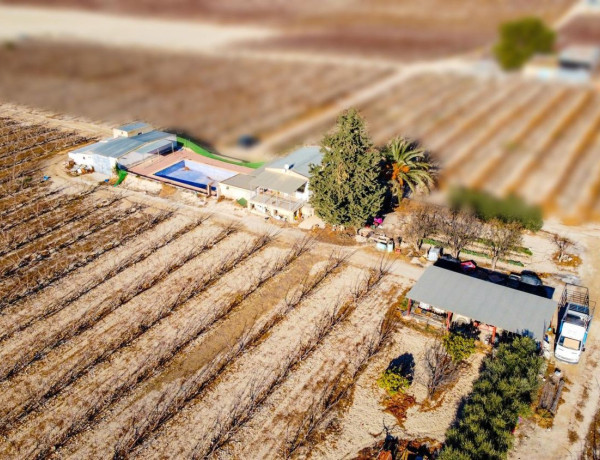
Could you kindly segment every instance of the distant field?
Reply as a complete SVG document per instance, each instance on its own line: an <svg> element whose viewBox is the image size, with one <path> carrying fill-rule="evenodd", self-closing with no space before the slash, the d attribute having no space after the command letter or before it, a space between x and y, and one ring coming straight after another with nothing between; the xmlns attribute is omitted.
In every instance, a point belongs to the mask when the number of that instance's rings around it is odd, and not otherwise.
<svg viewBox="0 0 600 460"><path fill-rule="evenodd" d="M327 64L278 62L260 59L224 58L107 48L90 45L70 45L61 43L24 42L14 46L0 47L0 99L98 120L106 120L114 123L134 119L142 119L162 127L172 129L212 144L232 144L242 134L263 135L327 106L356 89L375 82L389 73L385 70Z"/></svg>
<svg viewBox="0 0 600 460"><path fill-rule="evenodd" d="M485 45L496 38L498 24L507 20L528 15L539 16L550 22L554 21L572 4L574 0L535 0L527 1L509 0L500 2L457 0L426 0L417 2L408 0L356 0L343 2L310 0L299 2L283 2L271 0L257 0L250 2L240 0L226 1L211 0L166 2L158 0L108 2L97 0L31 0L26 3L47 6L61 6L142 15L205 20L282 27L289 36L252 44L252 48L262 49L297 50L342 54L378 56L390 58L415 59L432 58L469 51L478 46Z"/></svg>
<svg viewBox="0 0 600 460"><path fill-rule="evenodd" d="M377 144L383 144L398 134L421 140L441 165L444 182L482 188L498 194L517 193L532 202L543 204L548 212L574 220L600 217L600 92L584 87L575 88L556 84L545 84L518 78L488 79L462 75L425 73L409 79L357 107L365 118L370 132ZM299 143L317 141L336 121L331 118L312 128L310 132L300 133L280 144L274 150L283 150Z"/></svg>
<svg viewBox="0 0 600 460"><path fill-rule="evenodd" d="M559 32L559 45L579 44L583 43L598 46L600 43L600 13L595 14L583 15L576 15L564 25Z"/></svg>

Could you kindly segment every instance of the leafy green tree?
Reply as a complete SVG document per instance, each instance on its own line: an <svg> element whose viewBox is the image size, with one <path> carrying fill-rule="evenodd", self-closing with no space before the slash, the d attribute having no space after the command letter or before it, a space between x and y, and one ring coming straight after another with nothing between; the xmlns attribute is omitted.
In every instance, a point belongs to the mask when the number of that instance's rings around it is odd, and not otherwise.
<svg viewBox="0 0 600 460"><path fill-rule="evenodd" d="M339 117L334 131L324 137L321 145L324 156L320 165L311 165L311 203L318 215L329 224L357 226L363 225L372 217L379 213L383 205L385 189L380 177L381 165L381 155L374 149L363 120L355 109L350 109Z"/></svg>
<svg viewBox="0 0 600 460"><path fill-rule="evenodd" d="M540 18L530 17L526 17L521 19L503 24L500 29L500 39L494 48L495 55L501 66L506 70L511 70L520 68L528 59L536 53L550 53L553 49L556 35L554 31L546 26Z"/></svg>
<svg viewBox="0 0 600 460"><path fill-rule="evenodd" d="M525 414L534 400L539 383L538 376L542 361L536 352L536 344L531 338L517 337L510 343L500 345L495 356L489 356L484 360L483 369L473 386L473 390L466 402L457 423L447 431L445 446L439 458L443 460L484 459L505 459L513 443L513 431L516 426L519 416Z"/></svg>
<svg viewBox="0 0 600 460"><path fill-rule="evenodd" d="M428 159L425 150L417 146L417 144L401 137L398 137L391 140L383 150L385 156L388 164L388 179L393 193L400 201L405 195L407 188L414 194L419 186L428 191L433 184L434 180L432 165Z"/></svg>

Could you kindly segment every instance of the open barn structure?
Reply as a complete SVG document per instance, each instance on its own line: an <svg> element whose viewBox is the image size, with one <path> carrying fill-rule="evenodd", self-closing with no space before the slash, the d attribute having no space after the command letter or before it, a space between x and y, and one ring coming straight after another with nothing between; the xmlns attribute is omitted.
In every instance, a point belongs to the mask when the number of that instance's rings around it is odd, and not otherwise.
<svg viewBox="0 0 600 460"><path fill-rule="evenodd" d="M492 331L492 344L498 329L512 333L533 338L537 341L543 341L546 330L551 324L557 308L557 303L550 299L514 288L502 285L437 266L429 266L407 295L411 305L416 302L421 308L433 309L439 314L446 316L446 327L449 328L453 322L474 322L479 326Z"/></svg>

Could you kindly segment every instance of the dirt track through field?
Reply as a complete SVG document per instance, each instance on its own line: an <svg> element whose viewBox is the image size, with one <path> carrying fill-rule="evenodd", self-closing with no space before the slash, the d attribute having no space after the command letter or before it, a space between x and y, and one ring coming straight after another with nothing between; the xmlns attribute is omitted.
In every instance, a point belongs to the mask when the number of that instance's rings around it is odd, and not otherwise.
<svg viewBox="0 0 600 460"><path fill-rule="evenodd" d="M253 416L251 421L232 437L226 446L218 452L218 458L286 458L292 454L292 450L298 448L310 429L316 428L320 420L326 416L327 402L331 404L344 384L352 384L352 378L362 365L376 343L383 319L389 306L385 299L394 294L390 290L392 283L390 279L381 283L374 292L361 302L342 327L332 331L315 352L293 369L289 376L261 406Z"/></svg>
<svg viewBox="0 0 600 460"><path fill-rule="evenodd" d="M155 434L134 453L135 458L159 458L165 455L187 456L194 455L204 456L211 451L215 436L222 437L220 431L235 424L235 420L248 410L261 394L268 393L286 375L288 370L318 338L320 333L327 332L327 327L321 329L318 324L331 315L336 314L336 304L324 305L324 300L338 297L345 298L343 292L347 292L361 272L354 269L345 277L338 276L312 296L308 302L292 311L281 324L273 328L268 338L257 347L248 353L229 371L219 379L218 384L201 397L193 400L171 419L160 427ZM192 426L203 427L191 437L187 427ZM315 308L318 304L322 308Z"/></svg>

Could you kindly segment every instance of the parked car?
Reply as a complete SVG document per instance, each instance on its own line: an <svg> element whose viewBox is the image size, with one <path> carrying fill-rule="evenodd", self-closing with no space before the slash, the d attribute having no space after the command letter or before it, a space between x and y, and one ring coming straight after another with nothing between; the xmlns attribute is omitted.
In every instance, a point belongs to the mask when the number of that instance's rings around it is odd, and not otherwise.
<svg viewBox="0 0 600 460"><path fill-rule="evenodd" d="M533 286L542 286L543 284L541 280L536 273L529 271L523 271L521 274L520 279L521 283L527 284Z"/></svg>
<svg viewBox="0 0 600 460"><path fill-rule="evenodd" d="M520 285L521 280L521 276L517 274L510 274L508 277L506 285L511 288L518 289Z"/></svg>
<svg viewBox="0 0 600 460"><path fill-rule="evenodd" d="M461 260L448 254L442 254L440 257L440 259L445 261L448 262L454 263L460 265L461 261Z"/></svg>

